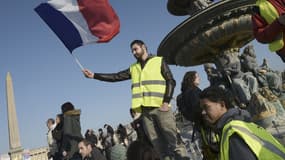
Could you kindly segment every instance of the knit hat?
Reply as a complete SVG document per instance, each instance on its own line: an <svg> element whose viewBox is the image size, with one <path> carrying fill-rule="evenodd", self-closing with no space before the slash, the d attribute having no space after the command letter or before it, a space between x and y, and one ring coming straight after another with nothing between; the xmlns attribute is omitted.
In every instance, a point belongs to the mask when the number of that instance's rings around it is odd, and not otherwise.
<svg viewBox="0 0 285 160"><path fill-rule="evenodd" d="M64 113L71 110L74 110L74 107L72 103L71 102L68 102L64 103L61 107L62 113Z"/></svg>

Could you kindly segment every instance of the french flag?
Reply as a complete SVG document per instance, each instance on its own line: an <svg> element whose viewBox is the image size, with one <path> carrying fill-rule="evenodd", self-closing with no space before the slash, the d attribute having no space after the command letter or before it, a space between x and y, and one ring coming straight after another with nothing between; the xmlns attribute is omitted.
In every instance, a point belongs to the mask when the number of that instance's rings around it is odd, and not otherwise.
<svg viewBox="0 0 285 160"><path fill-rule="evenodd" d="M119 33L120 26L120 22L118 17L114 10L107 0L50 0L45 3L43 3L36 7L35 10L38 14L53 31L60 39L68 49L71 53L76 48L86 44L95 43L102 43L110 41L111 39Z"/></svg>

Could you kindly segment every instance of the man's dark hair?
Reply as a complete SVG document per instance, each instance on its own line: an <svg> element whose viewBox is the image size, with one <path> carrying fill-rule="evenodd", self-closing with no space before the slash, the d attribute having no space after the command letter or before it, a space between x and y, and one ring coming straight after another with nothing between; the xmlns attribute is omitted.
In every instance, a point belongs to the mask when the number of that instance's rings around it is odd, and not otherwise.
<svg viewBox="0 0 285 160"><path fill-rule="evenodd" d="M68 112L66 111L74 110L74 106L71 102L67 102L63 104L62 105L61 107L62 113Z"/></svg>
<svg viewBox="0 0 285 160"><path fill-rule="evenodd" d="M200 94L200 99L208 99L213 102L219 102L223 101L224 102L227 109L232 108L233 108L232 99L233 97L230 91L217 86L211 86L203 90Z"/></svg>
<svg viewBox="0 0 285 160"><path fill-rule="evenodd" d="M89 129L87 129L85 133L85 139L91 142L92 143L92 147L95 147L95 143L96 145L98 141L97 139L97 136L95 134L93 130Z"/></svg>
<svg viewBox="0 0 285 160"><path fill-rule="evenodd" d="M86 139L83 139L79 142L84 142L82 143L86 146L90 145L92 148L92 142L90 142L90 141Z"/></svg>
<svg viewBox="0 0 285 160"><path fill-rule="evenodd" d="M141 46L146 44L141 40L133 40L130 45L130 47L131 49L133 45L136 44L140 45Z"/></svg>

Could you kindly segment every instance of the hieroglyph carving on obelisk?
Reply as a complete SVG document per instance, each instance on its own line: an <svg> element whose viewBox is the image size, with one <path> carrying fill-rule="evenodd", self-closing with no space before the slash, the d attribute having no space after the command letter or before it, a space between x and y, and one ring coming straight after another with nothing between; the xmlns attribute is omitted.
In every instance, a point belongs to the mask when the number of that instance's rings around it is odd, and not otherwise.
<svg viewBox="0 0 285 160"><path fill-rule="evenodd" d="M9 139L9 153L11 160L21 160L22 158L22 152L23 150L21 146L19 132L17 117L15 104L14 95L13 85L11 76L9 72L8 71L6 78L6 85L7 103L8 121Z"/></svg>

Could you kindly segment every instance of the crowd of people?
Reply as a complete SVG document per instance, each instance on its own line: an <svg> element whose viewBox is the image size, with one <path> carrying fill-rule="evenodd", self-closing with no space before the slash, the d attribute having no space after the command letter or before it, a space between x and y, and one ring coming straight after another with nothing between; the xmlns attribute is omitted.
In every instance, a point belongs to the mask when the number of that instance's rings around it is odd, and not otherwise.
<svg viewBox="0 0 285 160"><path fill-rule="evenodd" d="M74 160L78 160L82 159L87 160L119 160L136 159L142 156L142 160L146 158L150 158L154 160L159 158L158 152L153 148L151 143L148 139L142 127L142 122L139 116L135 115L132 109L130 109L130 115L134 120L128 125L119 124L115 130L111 125L106 124L96 132L92 129L87 129L84 135L81 134L80 115L80 110L74 108L73 104L70 102L66 102L61 107L62 113L57 115L55 119L49 118L46 123L48 128L47 139L49 149L48 156L49 159L58 160L66 160L70 159Z"/></svg>
<svg viewBox="0 0 285 160"><path fill-rule="evenodd" d="M255 151L248 143L254 142L245 142L251 138L245 138L240 135L244 132L249 132L254 136L263 137L255 134L258 132L264 132L264 136L268 135L273 142L278 141L266 131L255 130L254 128L262 127L266 129L272 127L275 123L279 121L279 126L284 124L284 93L284 86L285 82L284 71L282 72L272 70L265 59L261 65L257 65L254 49L252 45L247 45L241 54L234 53L229 58L229 54L225 56L221 54L222 58L216 57L222 62L224 57L228 63L223 63L220 68L218 64L208 64L204 64L204 68L211 86L202 91L199 87L200 81L199 74L195 71L186 72L181 83L181 92L176 98L178 109L182 114L184 118L193 123L193 135L191 141L192 143L198 139L202 150L204 159L261 159L259 151ZM234 133L238 131L233 131L234 134L228 137L226 147L221 144L224 140L224 126L234 120L243 121L240 127L240 133ZM280 147L277 149L283 153L280 157L274 158L275 155L267 154L274 159L285 159L284 158L284 146L285 142L280 139L282 144L274 145ZM241 128L242 127L248 128L248 122L251 125L259 124L259 127L253 126L252 130L247 131ZM226 108L221 114L220 109L215 107L221 104ZM249 157L241 158L240 153ZM221 158L222 153L225 157ZM271 110L277 110L275 113ZM237 138L238 140L231 140ZM282 137L283 135L278 135Z"/></svg>
<svg viewBox="0 0 285 160"><path fill-rule="evenodd" d="M204 64L204 68L211 86L202 90L199 88L200 80L199 73L195 71L186 72L181 83L181 92L177 97L177 108L184 118L191 122L193 129L191 143L198 139L204 160L227 160L246 159L251 160L264 159L285 160L285 143L273 136L265 129L273 125L282 125L285 121L285 72L271 70L266 58L260 66L256 61L256 55L253 46L249 44L240 55L240 48L231 48L216 56L213 64ZM132 95L130 113L133 120L129 126L118 124L116 129L107 124L96 132L89 128L82 137L80 122L80 110L75 108L71 102L64 103L61 107L62 113L57 115L55 120L47 119L48 132L47 136L49 148L48 158L56 160L68 159L73 160L81 159L88 160L183 160L194 159L188 153L176 123L175 116L170 108L170 101L172 100L176 82L165 60L161 57L149 54L146 44L140 40L133 40L130 45L131 50L136 61L126 69L116 73L95 73L86 68L82 71L85 77L102 81L113 82L131 80L131 91ZM252 19L254 36L260 43L268 43L270 50L276 52L284 63L284 31L285 21L284 12L285 0L257 0ZM206 8L213 1L195 1L196 7ZM189 1L182 1L188 4Z"/></svg>
<svg viewBox="0 0 285 160"><path fill-rule="evenodd" d="M101 160L132 160L136 159L149 160L186 160L194 158L188 153L176 123L175 116L170 108L170 103L176 83L166 62L160 57L150 55L144 42L140 40L134 40L130 45L133 55L138 60L127 69L114 74L94 73L87 69L83 70L84 75L88 78L112 82L131 79L132 85L132 105L130 109L130 114L133 120L129 125L118 124L116 129L106 124L96 132L89 128L83 136L81 132L80 119L80 110L75 108L70 101L61 105L61 114L57 115L55 120L47 119L48 132L49 158L56 160L68 159ZM258 126L253 116L260 116L262 113L257 106L251 106L253 99L261 103L260 99L251 98L258 93L264 98L259 107L269 104L279 111L279 118L284 116L284 107L281 101L284 96L284 77L278 72L271 70L265 60L263 65L256 64L253 46L248 45L242 54L236 53L224 55L217 57L217 64L204 64L210 86L203 90L199 88L200 80L199 73L195 71L186 72L181 83L181 94L177 96L177 103L178 109L186 119L192 123L193 129L192 142L198 138L200 142L200 146L204 159L241 159L241 154L247 156L243 159L259 159L263 157L277 159L285 159L285 147L262 127L266 128L268 126ZM270 98L261 93L265 89L277 98L273 104ZM228 63L223 63L226 58Z"/></svg>

